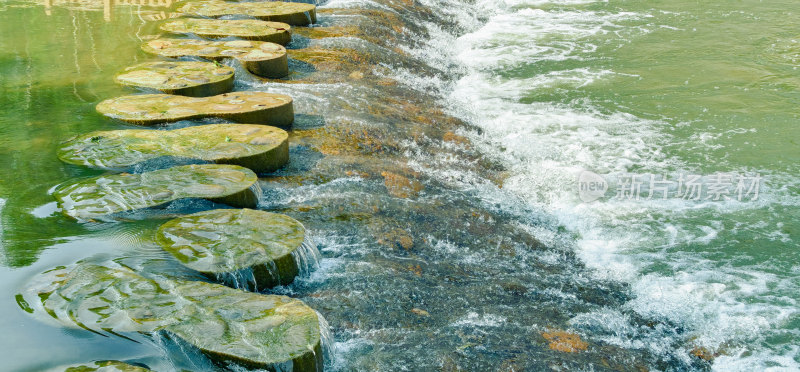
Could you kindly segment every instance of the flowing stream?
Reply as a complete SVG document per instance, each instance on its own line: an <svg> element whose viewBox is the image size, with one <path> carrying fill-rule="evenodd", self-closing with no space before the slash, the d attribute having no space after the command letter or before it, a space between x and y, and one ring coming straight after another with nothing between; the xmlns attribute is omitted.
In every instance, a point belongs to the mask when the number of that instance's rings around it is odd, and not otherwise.
<svg viewBox="0 0 800 372"><path fill-rule="evenodd" d="M270 291L299 298L322 314L332 329L331 359L326 368L337 371L649 370L800 371L800 251L800 125L800 47L799 8L794 1L441 0L331 0L319 4L318 26L296 31L290 49L292 76L282 81L257 79L236 64L236 90L256 90L293 95L297 117L290 139L290 164L260 180L261 209L288 214L305 225L322 257L290 285ZM153 233L166 217L215 207L210 201L188 200L126 216L126 222L76 222L60 215L50 194L59 183L104 172L59 163L54 150L62 140L94 130L132 128L103 118L93 110L98 101L132 92L114 84L112 76L127 66L157 59L140 51L140 44L160 33L154 20L168 18L175 4L168 0L145 6L104 6L102 1L1 1L0 11L0 293L0 371L34 371L72 363L110 359L142 363L158 371L218 369L194 349L159 336L119 338L53 327L31 319L14 297L35 274L88 257L121 259L133 267L196 279L153 243ZM586 171L609 186L602 198L582 201L578 176ZM675 182L693 174L706 192L720 183L723 173L728 194L689 196ZM559 351L547 336L562 329L587 344L574 352ZM625 189L636 178L642 186L626 194ZM670 181L665 189L649 185L652 180ZM168 129L197 124L181 121Z"/></svg>

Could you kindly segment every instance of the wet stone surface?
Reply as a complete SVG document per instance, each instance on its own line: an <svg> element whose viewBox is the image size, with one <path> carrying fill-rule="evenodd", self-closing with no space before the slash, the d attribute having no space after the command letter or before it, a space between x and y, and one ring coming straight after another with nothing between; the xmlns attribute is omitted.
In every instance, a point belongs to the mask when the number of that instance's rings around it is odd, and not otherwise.
<svg viewBox="0 0 800 372"><path fill-rule="evenodd" d="M148 53L170 58L187 57L198 57L213 60L221 60L227 58L236 58L249 71L256 75L269 78L281 78L288 74L288 62L285 48L278 44L270 42L245 40L215 41L191 39L161 38L147 42L142 45L142 49Z"/></svg>
<svg viewBox="0 0 800 372"><path fill-rule="evenodd" d="M59 158L66 163L108 169L124 169L151 160L163 157L193 159L221 163L239 165L260 173L273 171L284 165L289 160L288 143L288 133L281 129L269 126L244 124L211 124L164 131L146 130L124 130L92 132L72 138L61 145L57 152Z"/></svg>
<svg viewBox="0 0 800 372"><path fill-rule="evenodd" d="M96 361L94 362L86 363L54 368L47 371L48 372L146 372L151 370L149 369L117 361Z"/></svg>
<svg viewBox="0 0 800 372"><path fill-rule="evenodd" d="M239 20L192 18L181 18L164 23L160 25L160 29L167 32L181 34L192 34L206 38L216 38L235 37L250 40L269 42L285 45L291 42L291 26L285 23L243 19Z"/></svg>
<svg viewBox="0 0 800 372"><path fill-rule="evenodd" d="M149 62L140 64L127 68L115 77L115 81L120 84L133 87L159 90L165 93L199 97L221 94L232 90L234 78L234 69L230 67L208 62L169 62L164 61L160 62Z"/></svg>
<svg viewBox="0 0 800 372"><path fill-rule="evenodd" d="M205 282L143 277L128 268L113 262L99 264L80 262L73 265L52 269L34 278L22 295L33 308L33 315L42 321L60 326L119 336L132 332L151 334L162 331L171 337L176 337L199 349L213 360L236 363L250 368L285 369L303 372L322 370L322 355L320 321L316 312L298 300L283 296L255 294Z"/></svg>
<svg viewBox="0 0 800 372"><path fill-rule="evenodd" d="M248 271L255 283L255 289L262 290L278 285L286 285L291 283L301 270L310 264L309 260L318 254L306 239L305 228L296 220L285 215L249 209L221 209L196 213L169 221L160 227L155 240L169 253L185 266L214 278L237 277L237 272ZM228 283L245 287L244 283Z"/></svg>
<svg viewBox="0 0 800 372"><path fill-rule="evenodd" d="M231 15L245 15L267 21L281 22L301 26L308 25L316 22L316 6L312 4L274 1L266 2L228 2L220 0L201 0L191 2L179 8L178 11L191 15L207 17L217 17Z"/></svg>
<svg viewBox="0 0 800 372"><path fill-rule="evenodd" d="M287 95L250 91L223 94L209 97L187 97L163 94L150 94L130 95L108 99L99 103L96 108L98 112L109 117L130 123L146 125L207 117L218 117L242 123L265 124L280 127L289 127L294 119L293 99Z"/></svg>
<svg viewBox="0 0 800 372"><path fill-rule="evenodd" d="M121 212L157 206L182 198L203 198L226 203L235 206L243 207L254 206L258 199L251 189L257 180L257 176L249 169L233 165L210 165L187 165L138 174L122 174L101 176L59 186L53 194L63 213L76 219L87 220Z"/></svg>

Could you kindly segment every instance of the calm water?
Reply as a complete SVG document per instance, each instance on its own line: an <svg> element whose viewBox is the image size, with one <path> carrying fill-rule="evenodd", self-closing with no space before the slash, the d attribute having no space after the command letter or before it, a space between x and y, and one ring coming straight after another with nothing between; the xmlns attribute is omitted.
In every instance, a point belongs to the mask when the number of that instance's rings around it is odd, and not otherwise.
<svg viewBox="0 0 800 372"><path fill-rule="evenodd" d="M318 180L299 186L265 184L265 209L293 211L317 236L324 259L318 272L283 292L303 298L327 317L338 343L334 368L341 370L433 370L453 364L475 370L493 370L512 359L529 370L540 370L551 358L533 341L548 320L581 333L587 341L613 347L601 350L665 369L684 370L697 367L688 351L699 346L718 354L713 370L800 370L800 251L800 124L800 29L797 25L800 7L792 1L558 1L530 0L474 1L423 0L422 4L436 10L438 19L395 11L421 34L395 47L426 67L393 69L405 93L429 97L472 125L458 132L473 140L479 153L506 168L502 190L482 181L466 159L438 156L407 138L400 153L426 181L425 197L413 203L386 201L376 191L382 183L345 177L328 179L328 172L346 162L317 166ZM35 322L16 305L14 294L36 273L90 256L122 257L178 271L150 242L157 220L81 225L58 215L47 191L59 183L100 172L62 165L55 156L55 146L66 137L93 130L125 127L95 115L94 105L107 97L131 93L114 85L111 76L124 67L151 59L139 51L140 41L154 34L155 25L142 18L169 9L128 7L57 6L0 1L0 168L0 315L0 370L29 370L96 359L139 360L158 370L209 368L202 358L142 337L138 343L59 329ZM576 177L583 169L602 174L712 175L717 172L761 174L758 200L706 201L607 198L584 204L578 197ZM409 137L396 122L348 113L369 110L369 99L383 94L371 87L316 84L283 88L247 80L236 85L245 89L273 89L296 96L299 113L322 115L332 127L340 118L389 126L400 139ZM379 218L413 226L423 239L412 254L390 252L376 244L371 222ZM460 225L460 210L480 211L501 227ZM333 0L322 7L386 9L389 2ZM551 249L528 252L515 240L523 230ZM559 363L587 368L592 359L566 354ZM296 204L311 205L332 218L296 212ZM372 48L347 37L324 44ZM407 310L413 306L428 310L431 319L421 321ZM504 235L511 236L513 254L499 252ZM375 203L391 213L370 217ZM322 25L348 21L323 15ZM293 155L318 156L295 145ZM387 59L402 58L385 48L379 51ZM422 276L403 268L423 267ZM641 318L659 325L642 328ZM189 203L182 210L208 207Z"/></svg>

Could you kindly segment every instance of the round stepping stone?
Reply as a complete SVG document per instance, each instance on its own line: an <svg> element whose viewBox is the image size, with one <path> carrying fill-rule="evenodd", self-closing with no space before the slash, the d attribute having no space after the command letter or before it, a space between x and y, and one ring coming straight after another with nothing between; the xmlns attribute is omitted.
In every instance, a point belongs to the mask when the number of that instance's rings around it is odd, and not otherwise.
<svg viewBox="0 0 800 372"><path fill-rule="evenodd" d="M276 286L290 284L299 273L309 256L315 253L314 248L305 242L305 229L301 223L285 215L249 209L219 209L201 212L171 220L160 227L156 235L156 241L182 264L211 278L226 279L241 277L230 274L245 271L252 272L252 277L255 281L255 289L262 290Z"/></svg>
<svg viewBox="0 0 800 372"><path fill-rule="evenodd" d="M256 294L205 282L146 278L127 268L111 262L103 265L80 262L68 267L58 267L35 277L23 294L23 298L33 310L33 315L44 322L71 328L88 330L100 334L108 334L125 337L120 333L135 332L150 334L162 331L195 346L212 359L221 362L235 362L248 368L302 372L321 372L323 367L320 320L316 312L299 300L284 296Z"/></svg>
<svg viewBox="0 0 800 372"><path fill-rule="evenodd" d="M115 77L115 81L120 84L133 87L155 89L165 93L196 97L202 97L225 93L232 90L234 79L234 68L209 62L148 62L129 67Z"/></svg>
<svg viewBox="0 0 800 372"><path fill-rule="evenodd" d="M147 372L151 370L141 367L132 365L117 361L96 361L88 363L77 364L49 369L48 372Z"/></svg>
<svg viewBox="0 0 800 372"><path fill-rule="evenodd" d="M236 37L249 40L254 40L275 43L285 45L291 42L291 26L285 23L256 20L229 20L213 19L191 18L183 18L164 23L160 26L161 30L172 33L183 34L193 34L205 38L215 38Z"/></svg>
<svg viewBox="0 0 800 372"><path fill-rule="evenodd" d="M181 166L138 174L120 174L95 177L58 187L53 194L64 214L77 219L87 220L115 213L157 206L182 198L204 198L238 207L254 207L257 203L257 196L251 188L257 182L257 176L249 169L233 165L202 164Z"/></svg>
<svg viewBox="0 0 800 372"><path fill-rule="evenodd" d="M57 152L59 158L66 163L108 169L123 169L151 159L168 156L182 158L196 159L218 163L239 165L260 173L274 171L287 163L289 159L288 142L288 132L277 128L261 125L239 124L212 124L165 131L147 130L130 130L98 131L74 137L61 145Z"/></svg>
<svg viewBox="0 0 800 372"><path fill-rule="evenodd" d="M288 60L286 50L283 46L270 42L243 40L221 41L215 41L192 39L162 38L145 42L141 48L148 53L172 58L187 57L198 57L213 60L222 60L226 58L236 58L249 71L256 75L269 78L280 78L288 75Z"/></svg>
<svg viewBox="0 0 800 372"><path fill-rule="evenodd" d="M98 112L108 117L135 124L146 125L207 117L218 117L241 123L263 124L281 127L290 127L294 119L294 114L292 98L287 95L250 91L227 93L209 97L188 97L164 94L151 94L131 95L113 98L100 102L96 107Z"/></svg>
<svg viewBox="0 0 800 372"><path fill-rule="evenodd" d="M312 4L302 3L273 1L263 2L231 2L220 0L202 0L190 2L177 10L186 14L207 17L218 17L232 15L245 15L267 21L283 22L292 25L305 26L316 22L316 6Z"/></svg>

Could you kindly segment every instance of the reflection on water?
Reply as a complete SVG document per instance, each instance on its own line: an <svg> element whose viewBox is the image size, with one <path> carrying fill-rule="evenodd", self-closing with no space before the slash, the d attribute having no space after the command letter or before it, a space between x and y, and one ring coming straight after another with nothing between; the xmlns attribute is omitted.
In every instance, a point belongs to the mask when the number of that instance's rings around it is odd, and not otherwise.
<svg viewBox="0 0 800 372"><path fill-rule="evenodd" d="M52 7L62 7L75 10L103 11L104 20L108 22L112 20L114 8L120 6L126 6L154 8L169 8L178 1L172 0L39 0L38 3L44 6L46 15L52 15ZM153 13L153 10L143 10L147 13Z"/></svg>

